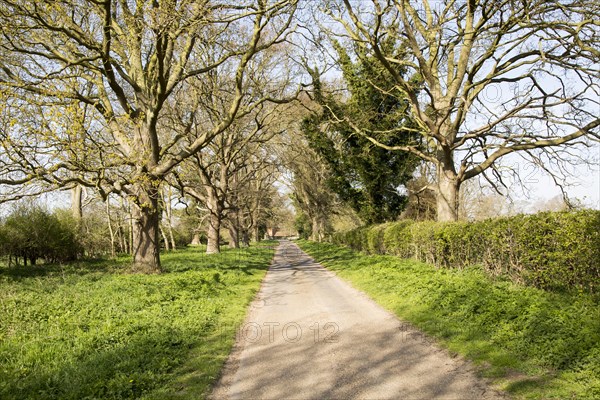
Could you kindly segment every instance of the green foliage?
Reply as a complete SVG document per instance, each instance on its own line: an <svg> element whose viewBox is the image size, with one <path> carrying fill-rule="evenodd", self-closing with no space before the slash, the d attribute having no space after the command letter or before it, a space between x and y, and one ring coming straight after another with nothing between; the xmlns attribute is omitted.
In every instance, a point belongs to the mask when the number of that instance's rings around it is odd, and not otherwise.
<svg viewBox="0 0 600 400"><path fill-rule="evenodd" d="M383 238L384 233L387 226L386 224L382 224L373 227L366 232L367 242L367 251L372 254L385 254L385 248Z"/></svg>
<svg viewBox="0 0 600 400"><path fill-rule="evenodd" d="M346 245L354 249L374 254L386 253L419 260L444 268L463 268L480 263L489 274L507 276L514 281L550 290L573 289L595 292L600 288L600 211L585 210L574 212L545 212L533 215L519 215L514 217L493 219L477 222L420 222L402 221L390 224L359 228L351 231L338 233L333 236L333 243Z"/></svg>
<svg viewBox="0 0 600 400"><path fill-rule="evenodd" d="M475 361L484 375L491 378L511 394L528 399L597 399L600 392L600 299L597 294L550 292L491 277L480 268L446 269L415 261L391 256L365 255L337 245L300 241L300 246L318 261L372 297L380 304L425 332L427 336L407 337L407 340L429 340L434 337L453 352L457 352ZM460 229L458 224L450 229L454 235L454 229ZM581 218L580 216L554 218Z"/></svg>
<svg viewBox="0 0 600 400"><path fill-rule="evenodd" d="M312 227L311 222L309 218L305 213L298 209L296 217L294 223L294 228L298 231L299 237L303 239L307 239L311 236L312 232Z"/></svg>
<svg viewBox="0 0 600 400"><path fill-rule="evenodd" d="M330 96L323 95L317 70L312 72L315 88L315 99L324 106L322 114L309 116L303 121L302 130L310 146L324 159L331 171L332 177L328 182L329 187L368 224L395 220L406 206L407 198L396 189L410 180L418 162L416 158L407 152L389 151L374 144L360 134L348 123L338 121L346 118L383 144L390 146L415 145L416 136L409 128L415 128L415 124L411 119L406 95L395 86L389 72L360 46L354 49L354 61L343 46L335 44L344 78L351 96L343 103ZM399 59L404 58L402 47L391 41L382 45L394 52ZM323 131L322 124L330 120L336 121ZM405 74L400 68L398 74Z"/></svg>
<svg viewBox="0 0 600 400"><path fill-rule="evenodd" d="M6 255L8 246L7 247L8 242L8 238L6 230L1 220L0 221L0 257Z"/></svg>
<svg viewBox="0 0 600 400"><path fill-rule="evenodd" d="M183 248L190 244L193 236L193 231L188 229L187 227L182 224L179 224L172 227L174 237L177 248ZM206 243L207 239L206 238L206 234L203 230L200 234L200 239L202 243Z"/></svg>
<svg viewBox="0 0 600 400"><path fill-rule="evenodd" d="M0 366L0 399L82 399L169 398L192 399L204 398L228 355L238 326L243 320L248 304L254 296L269 265L274 251L267 246L244 249L224 249L222 254L206 255L200 247L162 254L164 273L157 275L132 275L126 273L131 260L85 262L29 268L0 268Z"/></svg>
<svg viewBox="0 0 600 400"><path fill-rule="evenodd" d="M385 253L391 254L407 258L411 257L413 248L412 243L412 236L410 231L408 228L413 222L409 220L403 220L388 225L383 234L383 246L385 250Z"/></svg>
<svg viewBox="0 0 600 400"><path fill-rule="evenodd" d="M35 264L38 259L43 259L47 262L62 262L76 259L81 252L81 247L76 236L76 225L71 217L60 212L50 213L37 205L21 204L15 208L11 214L7 217L0 228L3 238L0 248L0 255L8 256L10 260L14 259L18 263L20 259L25 264L30 263Z"/></svg>

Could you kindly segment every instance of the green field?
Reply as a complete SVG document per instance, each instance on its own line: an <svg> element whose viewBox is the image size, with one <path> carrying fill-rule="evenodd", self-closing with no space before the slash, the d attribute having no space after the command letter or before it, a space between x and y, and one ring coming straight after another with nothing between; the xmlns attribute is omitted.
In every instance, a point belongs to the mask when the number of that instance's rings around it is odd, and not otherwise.
<svg viewBox="0 0 600 400"><path fill-rule="evenodd" d="M99 398L196 399L205 397L233 343L236 329L243 320L249 303L257 291L273 255L272 243L263 242L260 246L237 250L226 249L222 254L206 256L200 247L162 254L164 273L159 275L140 275L126 273L130 260L82 262L76 264L13 268L0 267L0 399L26 399L53 398L70 399Z"/></svg>
<svg viewBox="0 0 600 400"><path fill-rule="evenodd" d="M357 288L368 294L381 305L422 330L451 351L468 357L478 365L482 375L492 379L495 384L518 398L547 399L600 399L600 296L580 293L552 293L488 277L477 267L462 269L438 269L426 264L390 256L369 256L339 246L303 241L298 241L301 248Z"/></svg>

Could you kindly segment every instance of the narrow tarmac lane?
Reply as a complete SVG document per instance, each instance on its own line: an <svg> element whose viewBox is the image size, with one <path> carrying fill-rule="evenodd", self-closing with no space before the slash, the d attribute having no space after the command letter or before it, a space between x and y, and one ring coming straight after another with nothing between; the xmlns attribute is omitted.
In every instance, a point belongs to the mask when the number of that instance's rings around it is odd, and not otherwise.
<svg viewBox="0 0 600 400"><path fill-rule="evenodd" d="M291 242L282 241L276 252L274 261L253 304L246 322L239 331L237 343L211 396L215 399L461 399L495 399L503 397L475 376L472 366L430 343L424 335L408 326L314 261Z"/></svg>

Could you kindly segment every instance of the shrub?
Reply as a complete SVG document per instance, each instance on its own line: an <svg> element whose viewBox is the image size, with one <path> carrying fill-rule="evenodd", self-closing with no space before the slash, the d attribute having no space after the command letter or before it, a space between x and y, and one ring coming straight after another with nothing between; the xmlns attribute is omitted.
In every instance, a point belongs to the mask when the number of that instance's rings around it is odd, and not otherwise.
<svg viewBox="0 0 600 400"><path fill-rule="evenodd" d="M343 244L360 251L367 251L367 233L369 229L368 227L360 227L349 231L336 233L332 237L332 242L339 244Z"/></svg>
<svg viewBox="0 0 600 400"><path fill-rule="evenodd" d="M384 232L387 227L386 223L385 224L377 225L366 231L367 243L367 251L372 254L385 254Z"/></svg>
<svg viewBox="0 0 600 400"><path fill-rule="evenodd" d="M307 239L311 236L312 232L312 226L309 219L308 215L300 211L297 215L294 222L294 228L299 232L299 237L303 239Z"/></svg>
<svg viewBox="0 0 600 400"><path fill-rule="evenodd" d="M596 292L600 286L600 211L586 210L574 212L545 212L533 215L525 215L474 222L425 222L400 221L395 223L359 228L351 231L336 233L333 237L333 243L343 244L357 250L373 254L385 253L427 262L441 268L462 268L480 263L490 275L505 275L514 281L548 289L574 288Z"/></svg>
<svg viewBox="0 0 600 400"><path fill-rule="evenodd" d="M413 221L409 220L404 220L387 225L383 233L383 245L386 250L386 253L399 256L406 258L411 258L415 255L411 232L409 228Z"/></svg>
<svg viewBox="0 0 600 400"><path fill-rule="evenodd" d="M192 240L193 233L188 230L187 227L181 224L178 224L172 228L173 230L173 234L177 248L183 248L190 244ZM203 230L200 234L200 241L205 244L207 240L206 234Z"/></svg>
<svg viewBox="0 0 600 400"><path fill-rule="evenodd" d="M3 244L0 250L2 254L9 257L9 263L14 259L18 264L21 259L25 265L29 262L35 265L38 259L43 259L47 262L62 262L76 259L81 251L76 238L76 231L72 222L66 219L61 219L56 214L52 214L36 205L20 205L8 216L2 225Z"/></svg>
<svg viewBox="0 0 600 400"><path fill-rule="evenodd" d="M434 227L436 223L431 221L425 221L415 224L410 227L413 246L415 254L414 256L417 260L436 265L436 240Z"/></svg>
<svg viewBox="0 0 600 400"><path fill-rule="evenodd" d="M8 240L5 230L4 225L0 219L0 257L4 256L8 254L7 248L7 244Z"/></svg>

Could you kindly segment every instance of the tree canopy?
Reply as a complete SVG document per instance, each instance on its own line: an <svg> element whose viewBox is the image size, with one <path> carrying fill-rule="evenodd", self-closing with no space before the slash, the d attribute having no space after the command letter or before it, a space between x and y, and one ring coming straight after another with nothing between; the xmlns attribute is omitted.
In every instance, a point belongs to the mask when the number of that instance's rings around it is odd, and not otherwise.
<svg viewBox="0 0 600 400"><path fill-rule="evenodd" d="M403 144L389 144L379 138L380 131L353 121L355 116L344 114L336 117L347 122L355 132L383 149L410 153L435 167L435 184L438 219L453 220L458 218L459 190L462 182L480 175L496 188L502 185L502 173L498 166L502 158L513 153L520 154L551 174L549 165L578 160L571 150L576 146L582 148L599 140L598 94L599 54L597 50L599 5L595 1L534 1L528 2L481 0L467 1L443 1L373 0L367 1L333 0L320 10L329 17L322 29L329 37L342 40L372 53L380 66L388 72L393 87L406 93L411 115L415 122L420 140ZM398 57L387 44L394 39L407 50L407 57ZM375 90L387 93L387 87L379 87L373 82L366 82ZM403 127L397 127L397 134L403 138Z"/></svg>
<svg viewBox="0 0 600 400"><path fill-rule="evenodd" d="M132 253L134 271L160 273L159 247L174 248L178 245L178 205L186 205L198 244L201 230L206 230L209 253L218 251L226 230L234 248L291 223L289 198L298 212L298 226L315 240L324 240L338 221L342 225L370 224L404 218L454 220L466 214L465 182L475 178L499 193L509 190L503 163L523 159L550 174L556 181L568 166L591 161L586 151L600 143L600 102L599 5L592 1L390 0L327 0L308 2L297 0L168 0L164 1L88 0L0 0L0 204L55 191L70 191L76 232L89 237L83 241L86 255Z"/></svg>
<svg viewBox="0 0 600 400"><path fill-rule="evenodd" d="M296 7L296 0L200 1L177 0L132 2L119 0L93 1L6 1L0 2L0 22L2 26L0 72L0 95L2 99L2 153L0 157L0 184L9 185L31 184L31 194L76 184L95 188L104 198L113 192L132 201L135 213L134 264L142 271L159 271L159 188L168 174L185 159L192 156L225 131L236 119L249 113L256 107L272 101L281 101L292 93L290 71L272 62L273 49L286 41ZM253 78L270 72L274 81L272 85L255 86ZM227 111L213 118L210 109L217 106ZM188 92L193 88L198 89L190 99ZM198 105L205 111L197 114Z"/></svg>
<svg viewBox="0 0 600 400"><path fill-rule="evenodd" d="M405 207L407 198L400 190L412 177L419 158L409 153L391 152L374 144L362 135L356 133L351 125L356 125L371 132L376 132L377 140L389 146L398 146L412 143L418 139L414 132L415 124L411 117L406 93L396 87L389 72L379 64L371 52L353 45L353 57L335 40L334 45L348 94L346 98L323 92L318 70L312 70L315 100L321 107L320 111L304 119L302 129L311 147L320 155L330 168L331 174L327 182L330 188L368 224L395 220ZM404 57L403 50L396 41L389 41L383 45L400 58ZM400 67L396 73L403 74L404 67Z"/></svg>

